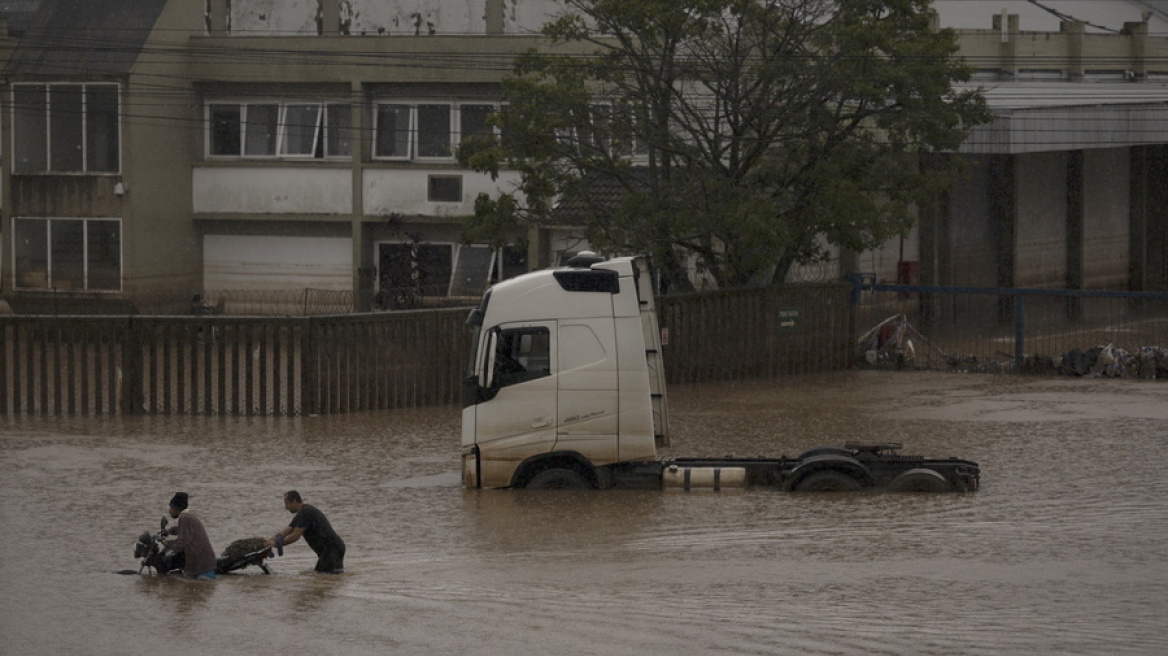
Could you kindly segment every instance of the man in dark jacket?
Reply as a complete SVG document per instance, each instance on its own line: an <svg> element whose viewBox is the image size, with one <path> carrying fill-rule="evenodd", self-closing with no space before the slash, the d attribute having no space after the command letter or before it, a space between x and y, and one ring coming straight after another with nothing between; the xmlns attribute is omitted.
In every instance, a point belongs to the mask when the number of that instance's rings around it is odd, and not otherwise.
<svg viewBox="0 0 1168 656"><path fill-rule="evenodd" d="M175 539L166 541L166 546L176 552L184 554L185 560L183 571L188 577L203 579L216 579L216 556L204 526L200 519L188 510L189 498L187 493L179 492L174 495L169 505L169 514L178 520L176 525L168 529L168 533L178 535Z"/></svg>
<svg viewBox="0 0 1168 656"><path fill-rule="evenodd" d="M265 542L266 546L276 546L282 555L282 546L296 542L302 535L310 547L318 556L315 572L338 574L344 571L343 560L345 553L345 544L333 529L324 514L314 506L304 503L298 491L289 491L284 496L284 507L294 515L290 524L270 539Z"/></svg>

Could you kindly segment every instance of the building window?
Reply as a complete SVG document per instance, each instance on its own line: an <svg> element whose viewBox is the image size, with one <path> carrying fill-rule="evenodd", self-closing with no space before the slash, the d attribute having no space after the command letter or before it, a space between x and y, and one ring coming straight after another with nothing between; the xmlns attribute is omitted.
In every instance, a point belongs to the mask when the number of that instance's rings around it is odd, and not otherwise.
<svg viewBox="0 0 1168 656"><path fill-rule="evenodd" d="M34 289L116 291L121 289L121 230L120 219L51 219L17 218L14 222L13 256L15 264L15 287L19 289Z"/></svg>
<svg viewBox="0 0 1168 656"><path fill-rule="evenodd" d="M435 202L462 202L463 198L462 185L462 175L430 175L428 178L428 201Z"/></svg>
<svg viewBox="0 0 1168 656"><path fill-rule="evenodd" d="M270 102L215 102L208 105L208 157L291 158L333 158L352 157L352 123L350 106L344 103Z"/></svg>
<svg viewBox="0 0 1168 656"><path fill-rule="evenodd" d="M563 145L572 147L584 156L611 157L635 161L644 161L648 154L647 144L638 134L638 121L631 106L625 103L603 102L583 108L571 117L574 127L557 130L556 137Z"/></svg>
<svg viewBox="0 0 1168 656"><path fill-rule="evenodd" d="M424 104L417 107L418 124L418 158L447 158L452 157L452 132L451 109L450 105Z"/></svg>
<svg viewBox="0 0 1168 656"><path fill-rule="evenodd" d="M487 123L488 116L495 111L495 107L491 105L477 104L470 104L459 107L460 125L460 139L476 135L487 135L491 133L491 128Z"/></svg>
<svg viewBox="0 0 1168 656"><path fill-rule="evenodd" d="M457 296L478 297L494 282L527 272L526 250L508 246L498 250L485 245L407 243L378 243L378 303L384 307L417 307L416 298L424 296Z"/></svg>
<svg viewBox="0 0 1168 656"><path fill-rule="evenodd" d="M458 104L444 103L404 103L386 102L376 104L375 123L374 157L380 159L408 160L413 159L432 159L451 160L454 156L454 148L458 139L477 134L489 134L491 129L487 124L487 117L497 109L495 105L479 103Z"/></svg>
<svg viewBox="0 0 1168 656"><path fill-rule="evenodd" d="M411 108L407 105L391 104L378 104L376 115L376 122L375 157L397 159L408 159L410 155Z"/></svg>
<svg viewBox="0 0 1168 656"><path fill-rule="evenodd" d="M527 272L527 256L526 249L519 249L510 245L497 249L484 245L458 245L453 269L450 296L479 297L492 284Z"/></svg>
<svg viewBox="0 0 1168 656"><path fill-rule="evenodd" d="M63 172L117 173L120 167L119 87L115 84L18 84L13 86L13 172L18 173Z"/></svg>

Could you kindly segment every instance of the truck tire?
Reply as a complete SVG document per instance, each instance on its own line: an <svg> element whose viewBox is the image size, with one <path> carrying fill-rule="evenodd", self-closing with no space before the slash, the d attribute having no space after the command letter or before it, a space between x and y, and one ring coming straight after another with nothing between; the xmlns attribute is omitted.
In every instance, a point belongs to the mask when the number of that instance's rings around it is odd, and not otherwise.
<svg viewBox="0 0 1168 656"><path fill-rule="evenodd" d="M586 489L590 487L586 478L578 472L570 469L558 468L550 468L542 471L533 476L526 486L527 489Z"/></svg>
<svg viewBox="0 0 1168 656"><path fill-rule="evenodd" d="M795 486L794 490L800 492L821 492L854 491L862 488L861 482L854 477L836 470L821 470L809 474L805 477Z"/></svg>
<svg viewBox="0 0 1168 656"><path fill-rule="evenodd" d="M951 492L953 488L945 477L934 470L925 468L919 468L905 472L892 481L887 489L892 492L926 492L930 493Z"/></svg>

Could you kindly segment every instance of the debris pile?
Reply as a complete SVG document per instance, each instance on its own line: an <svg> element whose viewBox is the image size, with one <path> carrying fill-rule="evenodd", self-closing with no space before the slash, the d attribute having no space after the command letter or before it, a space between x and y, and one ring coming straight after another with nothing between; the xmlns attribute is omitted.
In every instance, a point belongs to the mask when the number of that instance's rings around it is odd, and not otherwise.
<svg viewBox="0 0 1168 656"><path fill-rule="evenodd" d="M897 368L916 367L917 353L916 348L918 342L925 349L934 351L943 358L947 356L935 347L918 331L910 324L903 313L887 318L858 339L860 359L866 366L875 367L893 365Z"/></svg>
<svg viewBox="0 0 1168 656"><path fill-rule="evenodd" d="M1141 347L1136 354L1110 344L1101 347L1095 347L1087 350L1073 349L1062 356L1057 363L1057 372L1063 375L1097 377L1118 377L1133 376L1143 379L1168 379L1168 347Z"/></svg>
<svg viewBox="0 0 1168 656"><path fill-rule="evenodd" d="M905 315L899 314L885 319L859 338L857 346L860 365L872 368L928 368L936 357L937 363L950 371L1000 373L1015 372L1043 375L1060 375L1084 377L1135 377L1143 379L1168 379L1168 347L1144 346L1134 352L1109 344L1084 350L1075 348L1059 356L1025 355L1018 364L1010 355L999 358L980 358L975 355L959 355L946 352L932 344L909 323Z"/></svg>

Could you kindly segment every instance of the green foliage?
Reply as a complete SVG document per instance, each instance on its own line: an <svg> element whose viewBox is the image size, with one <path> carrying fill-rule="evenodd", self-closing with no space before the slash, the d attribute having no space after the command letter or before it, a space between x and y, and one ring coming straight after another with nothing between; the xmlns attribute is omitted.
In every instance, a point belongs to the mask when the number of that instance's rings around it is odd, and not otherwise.
<svg viewBox="0 0 1168 656"><path fill-rule="evenodd" d="M928 157L929 167L919 166L920 156L957 149L971 127L990 118L979 93L954 91L953 83L967 80L970 72L957 58L953 32L929 30L929 0L564 0L569 13L545 27L549 47L522 55L504 84L504 109L493 119L501 137L470 140L459 147L459 162L480 171L517 170L522 176L517 191L494 198L481 197L463 235L479 241L500 241L501 233L560 217L585 226L591 244L606 251L651 253L674 285L686 286L682 262L691 256L724 287L782 280L790 264L823 257L817 236L853 250L872 248L912 227L914 207L931 200L949 183L956 169L953 158ZM553 215L553 201L564 200Z"/></svg>

